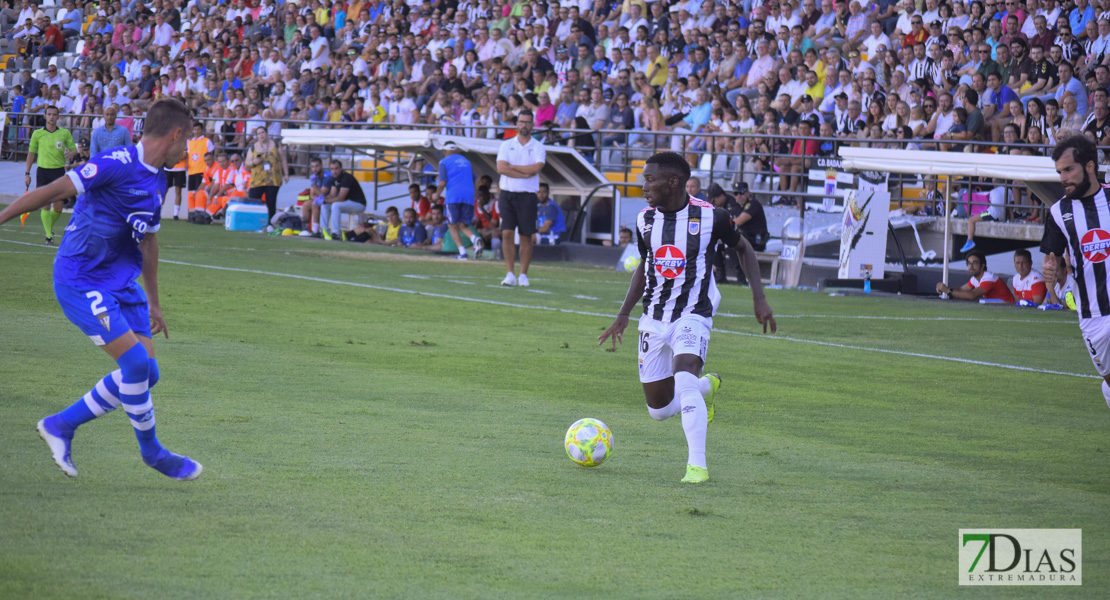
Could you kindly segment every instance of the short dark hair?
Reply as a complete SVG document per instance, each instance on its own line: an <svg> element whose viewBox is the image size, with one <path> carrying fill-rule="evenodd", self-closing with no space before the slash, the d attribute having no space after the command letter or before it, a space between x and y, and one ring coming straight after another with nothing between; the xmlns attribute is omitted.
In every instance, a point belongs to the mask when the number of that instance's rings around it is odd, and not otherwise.
<svg viewBox="0 0 1110 600"><path fill-rule="evenodd" d="M414 188L416 188L418 192L420 189L420 185L416 183L411 183L408 189L411 190Z"/></svg>
<svg viewBox="0 0 1110 600"><path fill-rule="evenodd" d="M398 210L395 206L391 206L386 209L387 214L391 213L398 214Z"/></svg>
<svg viewBox="0 0 1110 600"><path fill-rule="evenodd" d="M153 103L148 111L144 122L146 123L144 135L154 138L166 136L176 127L180 127L184 130L191 129L190 125L193 119L189 110L181 101L174 98L163 98Z"/></svg>
<svg viewBox="0 0 1110 600"><path fill-rule="evenodd" d="M977 91L973 89L968 89L965 93L965 98L970 105L976 105L979 99L979 96Z"/></svg>
<svg viewBox="0 0 1110 600"><path fill-rule="evenodd" d="M1030 260L1033 258L1030 251L1026 249L1019 249L1014 251L1015 258L1020 256Z"/></svg>
<svg viewBox="0 0 1110 600"><path fill-rule="evenodd" d="M965 256L965 261L973 257L978 258L982 265L986 268L987 262L986 255L982 252L978 250L974 250L969 252Z"/></svg>
<svg viewBox="0 0 1110 600"><path fill-rule="evenodd" d="M530 117L534 120L534 115L532 111L528 109L524 108L526 109L521 109L519 113L518 114L518 120L520 116L521 117L526 116Z"/></svg>
<svg viewBox="0 0 1110 600"><path fill-rule="evenodd" d="M681 155L675 152L668 151L657 153L646 160L645 164L656 164L663 168L670 169L676 171L680 177L683 185L689 180L691 172L690 167L685 158Z"/></svg>
<svg viewBox="0 0 1110 600"><path fill-rule="evenodd" d="M545 182L540 182L539 185L539 187L541 187L550 191L550 186Z"/></svg>
<svg viewBox="0 0 1110 600"><path fill-rule="evenodd" d="M1094 162L1097 170L1097 149L1094 144L1082 134L1078 134L1069 137L1059 142L1053 151L1052 158L1054 162L1060 160L1067 151L1072 151L1072 157L1081 167L1085 169L1087 163Z"/></svg>

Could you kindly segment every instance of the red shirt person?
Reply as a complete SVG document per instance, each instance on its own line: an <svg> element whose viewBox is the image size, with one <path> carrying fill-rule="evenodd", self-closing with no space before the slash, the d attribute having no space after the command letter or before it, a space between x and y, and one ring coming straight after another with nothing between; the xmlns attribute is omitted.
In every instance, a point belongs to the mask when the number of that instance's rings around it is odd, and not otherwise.
<svg viewBox="0 0 1110 600"><path fill-rule="evenodd" d="M1015 302L1013 295L1005 282L995 275L986 270L986 256L979 252L970 252L966 258L966 264L971 277L969 282L958 288L953 289L942 282L937 284L936 289L939 294L949 293L951 298L975 301L981 299L998 300L1011 304Z"/></svg>
<svg viewBox="0 0 1110 600"><path fill-rule="evenodd" d="M1031 253L1027 250L1021 249L1014 252L1014 264L1016 273L1012 279L1012 285L1015 298L1020 301L1026 301L1034 305L1039 305L1044 302L1047 292L1047 287L1040 273L1032 269Z"/></svg>

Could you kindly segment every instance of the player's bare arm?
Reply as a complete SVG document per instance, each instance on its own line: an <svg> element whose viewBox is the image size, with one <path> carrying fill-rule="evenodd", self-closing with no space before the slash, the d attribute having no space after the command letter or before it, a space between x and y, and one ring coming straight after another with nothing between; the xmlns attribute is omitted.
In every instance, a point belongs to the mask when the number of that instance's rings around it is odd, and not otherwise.
<svg viewBox="0 0 1110 600"><path fill-rule="evenodd" d="M47 185L29 192L21 197L2 211L0 211L0 225L21 214L31 212L48 205L78 195L76 188L69 177L62 177Z"/></svg>
<svg viewBox="0 0 1110 600"><path fill-rule="evenodd" d="M952 288L943 283L937 283L937 289L938 293L945 293L949 294L954 298L966 300L977 300L986 294L986 288L974 288L970 284L965 284L958 288Z"/></svg>
<svg viewBox="0 0 1110 600"><path fill-rule="evenodd" d="M639 265L633 273L628 291L617 316L610 326L599 338L599 345L603 344L608 338L612 337L612 347L615 351L617 343L622 343L622 335L629 323L631 311L643 296L646 282L644 260Z"/></svg>
<svg viewBox="0 0 1110 600"><path fill-rule="evenodd" d="M754 312L757 320L763 327L763 332L767 334L769 326L771 333L777 333L777 325L770 307L766 301L761 279L758 261L754 250L746 238L741 237L740 242L735 247L740 259L740 263L752 291Z"/></svg>
<svg viewBox="0 0 1110 600"><path fill-rule="evenodd" d="M142 270L143 286L147 294L151 321L151 333L154 337L161 332L168 340L168 329L165 324L159 298L157 279L157 274L159 251L159 246L156 233L147 233L140 244L140 250L143 256L143 265Z"/></svg>
<svg viewBox="0 0 1110 600"><path fill-rule="evenodd" d="M1050 296L1052 296L1056 280L1058 260L1054 252L1051 252L1044 256L1042 264L1042 277L1048 290Z"/></svg>

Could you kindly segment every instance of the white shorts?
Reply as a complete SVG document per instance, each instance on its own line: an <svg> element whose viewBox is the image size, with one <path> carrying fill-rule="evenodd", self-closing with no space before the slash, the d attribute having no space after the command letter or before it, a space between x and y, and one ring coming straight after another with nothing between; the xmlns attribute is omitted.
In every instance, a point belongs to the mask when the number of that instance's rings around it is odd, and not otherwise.
<svg viewBox="0 0 1110 600"><path fill-rule="evenodd" d="M1110 317L1097 317L1099 318L1080 319L1080 327L1085 347L1089 353L1096 370L1100 376L1106 377L1110 372Z"/></svg>
<svg viewBox="0 0 1110 600"><path fill-rule="evenodd" d="M705 363L710 336L710 329L697 318L683 318L666 326L664 333L640 331L638 350L639 374L641 383L648 383L665 379L673 376L673 359L675 355L688 354L697 355Z"/></svg>

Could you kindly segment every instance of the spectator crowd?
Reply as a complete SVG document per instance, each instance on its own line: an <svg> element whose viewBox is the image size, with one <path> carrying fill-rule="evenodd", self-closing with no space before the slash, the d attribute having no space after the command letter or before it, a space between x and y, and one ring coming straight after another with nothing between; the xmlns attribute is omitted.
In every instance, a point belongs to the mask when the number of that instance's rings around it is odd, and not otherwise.
<svg viewBox="0 0 1110 600"><path fill-rule="evenodd" d="M7 50L28 63L40 57L42 70L23 69L7 91L6 107L27 125L49 106L57 106L70 127L93 130L103 125L107 112L136 139L141 135L143 110L157 98L178 97L196 112L214 146L230 155L247 153L260 127L276 138L282 127L356 128L375 126L402 128L425 124L453 133L500 139L513 138L515 118L525 109L534 114L537 137L578 148L592 161L598 148L665 148L686 153L693 165L703 153L746 153L745 170L777 174L782 193L800 192L810 156L834 156L839 144L1033 155L1070 132L1083 132L1103 147L1110 132L1110 0L948 0L741 0L610 0L523 1L503 0L358 0L349 3L326 0L166 0L40 5L30 0L3 0L0 27ZM804 136L821 136L822 141L793 141Z"/></svg>

